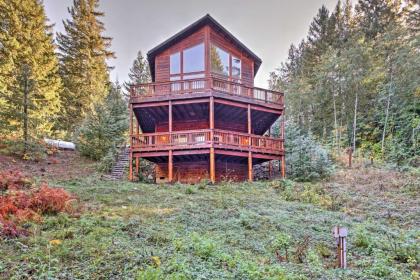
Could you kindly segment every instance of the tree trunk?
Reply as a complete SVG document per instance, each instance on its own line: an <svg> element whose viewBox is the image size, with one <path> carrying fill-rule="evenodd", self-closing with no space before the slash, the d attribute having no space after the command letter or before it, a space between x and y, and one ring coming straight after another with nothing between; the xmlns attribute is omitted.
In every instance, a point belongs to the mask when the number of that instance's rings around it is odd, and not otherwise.
<svg viewBox="0 0 420 280"><path fill-rule="evenodd" d="M23 71L24 71L23 75L24 81L23 98L24 96L23 105L23 128L24 148L24 154L26 154L28 150L28 108L29 88L29 71L27 67L24 67Z"/></svg>
<svg viewBox="0 0 420 280"><path fill-rule="evenodd" d="M357 152L356 151L356 139L357 121L357 117L358 99L358 90L356 87L356 92L354 106L354 111L353 128L353 153Z"/></svg>
<svg viewBox="0 0 420 280"><path fill-rule="evenodd" d="M389 115L389 112L391 96L393 91L392 71L391 70L390 84L388 92L387 101L387 103L385 115L385 121L382 136L381 145L381 149L382 155L384 151L384 147L386 132Z"/></svg>
<svg viewBox="0 0 420 280"><path fill-rule="evenodd" d="M334 89L333 91L333 102L334 118L334 130L335 134L334 139L334 145L333 145L337 150L338 144L338 133L337 120L336 103Z"/></svg>

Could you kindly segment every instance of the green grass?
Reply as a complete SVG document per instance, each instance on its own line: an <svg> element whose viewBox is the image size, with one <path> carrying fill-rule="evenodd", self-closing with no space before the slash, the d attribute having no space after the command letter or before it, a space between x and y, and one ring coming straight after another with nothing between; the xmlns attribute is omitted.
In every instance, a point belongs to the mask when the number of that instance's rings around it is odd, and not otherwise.
<svg viewBox="0 0 420 280"><path fill-rule="evenodd" d="M404 227L394 220L368 215L347 215L346 192L342 198L330 195L323 187L323 183L299 185L289 181L285 181L233 184L227 183L216 186L191 186L181 185L163 186L123 182L108 182L93 178L51 183L63 187L79 196L83 206L80 217L72 217L65 215L47 217L43 224L28 226L33 236L14 240L2 240L0 246L0 278L11 279L221 279L415 279L418 271L419 251L419 231L415 221L404 220ZM348 239L348 254L349 270L334 269L335 259L334 240L330 231L334 225L348 226L350 233ZM283 257L287 247L289 262L277 260L276 251ZM407 194L404 199L417 200L417 196ZM53 245L48 242L55 239L63 241L58 245Z"/></svg>

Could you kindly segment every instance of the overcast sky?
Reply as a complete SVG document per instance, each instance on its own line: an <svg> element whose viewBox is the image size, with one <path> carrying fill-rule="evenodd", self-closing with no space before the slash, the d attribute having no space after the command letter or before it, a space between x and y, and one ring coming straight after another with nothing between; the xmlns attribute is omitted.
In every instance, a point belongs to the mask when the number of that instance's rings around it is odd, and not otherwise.
<svg viewBox="0 0 420 280"><path fill-rule="evenodd" d="M255 80L256 86L267 88L267 81L270 72L279 66L287 57L288 50L291 43L299 43L302 38L306 37L309 24L320 6L324 3L331 12L338 0L185 0L101 0L100 9L106 14L102 20L105 24L106 31L105 35L113 38L112 49L116 54L117 58L109 61L110 65L115 67L111 73L111 78L114 82L117 78L120 82L127 80L127 74L139 49L145 54L152 48L203 16L208 13L213 17L243 43L261 58L263 62ZM63 30L62 20L69 17L67 7L72 4L72 0L44 0L47 15L51 23L55 23L55 32Z"/></svg>

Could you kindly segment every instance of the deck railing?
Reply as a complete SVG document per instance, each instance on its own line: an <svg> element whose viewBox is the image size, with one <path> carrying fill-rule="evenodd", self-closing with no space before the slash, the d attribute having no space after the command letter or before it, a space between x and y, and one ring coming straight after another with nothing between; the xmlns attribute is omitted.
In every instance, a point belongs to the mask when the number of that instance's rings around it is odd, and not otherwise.
<svg viewBox="0 0 420 280"><path fill-rule="evenodd" d="M280 104L280 105L284 104L283 93L256 87L250 87L243 84L216 77L212 77L208 78L202 78L196 79L161 82L132 85L131 96L133 98L138 98L154 96L176 95L183 94L199 93L209 91L214 91L224 93L231 95L246 97L267 103Z"/></svg>
<svg viewBox="0 0 420 280"><path fill-rule="evenodd" d="M240 133L215 129L213 132L213 139L211 139L211 129L208 129L201 130L179 131L170 133L166 132L158 133L147 133L138 135L132 135L132 148L146 151L163 150L171 148L176 149L191 149L209 146L211 144L218 148L234 149L239 150L251 150L259 152L276 154L284 150L284 142L282 139L250 134Z"/></svg>

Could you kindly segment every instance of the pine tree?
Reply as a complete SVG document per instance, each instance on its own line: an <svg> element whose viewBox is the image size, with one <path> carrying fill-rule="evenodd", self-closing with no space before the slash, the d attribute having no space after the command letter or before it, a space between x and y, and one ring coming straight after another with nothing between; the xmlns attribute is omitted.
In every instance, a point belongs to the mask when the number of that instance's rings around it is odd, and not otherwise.
<svg viewBox="0 0 420 280"><path fill-rule="evenodd" d="M61 82L58 72L58 62L51 32L51 26L48 25L42 2L37 0L2 0L0 4L0 102L0 134L22 139L25 144L25 153L31 139L48 135L53 127L56 115L60 109L60 103L59 94L61 86Z"/></svg>
<svg viewBox="0 0 420 280"><path fill-rule="evenodd" d="M149 83L151 80L151 78L149 66L147 61L143 56L141 51L139 51L135 60L134 61L132 66L128 75L129 77L129 81L124 83L124 87L126 91L126 92L130 92L130 89L131 85L146 83Z"/></svg>
<svg viewBox="0 0 420 280"><path fill-rule="evenodd" d="M81 123L84 117L91 112L94 104L101 101L107 94L109 87L109 74L106 59L114 57L114 53L109 50L111 42L111 38L102 35L105 30L104 25L99 19L105 15L98 11L99 0L74 0L73 5L69 10L72 19L64 21L65 34L59 33L57 36L60 53L60 73L63 79L64 89L62 93L64 111L61 120L62 124L61 128L70 133L73 131L74 127Z"/></svg>
<svg viewBox="0 0 420 280"><path fill-rule="evenodd" d="M373 38L379 33L383 32L388 25L395 19L396 15L393 6L398 4L391 3L391 1L377 0L360 0L356 6L356 11L358 18L359 16L358 22L360 28L368 38Z"/></svg>
<svg viewBox="0 0 420 280"><path fill-rule="evenodd" d="M114 149L125 140L125 135L128 129L128 114L127 105L123 98L119 85L112 85L105 99L101 102L96 103L94 106L94 110L88 115L86 117L81 126L77 131L77 140L78 148L82 154L93 159L98 160L102 159L107 154L110 149Z"/></svg>

